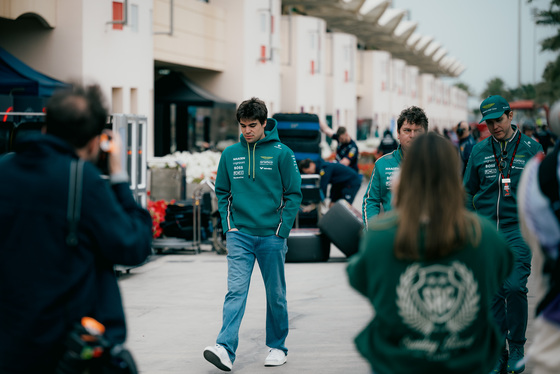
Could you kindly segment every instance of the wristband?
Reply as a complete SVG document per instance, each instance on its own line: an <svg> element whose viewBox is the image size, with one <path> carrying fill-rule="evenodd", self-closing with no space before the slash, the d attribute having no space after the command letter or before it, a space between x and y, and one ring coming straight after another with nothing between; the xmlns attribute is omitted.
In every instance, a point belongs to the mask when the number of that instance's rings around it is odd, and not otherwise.
<svg viewBox="0 0 560 374"><path fill-rule="evenodd" d="M113 184L124 183L128 183L129 180L128 175L125 171L114 174L111 174L110 177L110 183Z"/></svg>

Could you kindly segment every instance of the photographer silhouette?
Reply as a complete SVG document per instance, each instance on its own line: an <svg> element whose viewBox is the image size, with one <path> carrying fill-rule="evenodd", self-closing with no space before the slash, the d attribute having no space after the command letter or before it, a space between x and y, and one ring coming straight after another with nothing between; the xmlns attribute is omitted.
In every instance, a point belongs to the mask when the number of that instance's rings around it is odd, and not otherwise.
<svg viewBox="0 0 560 374"><path fill-rule="evenodd" d="M151 216L134 201L120 158L121 145L119 138L113 134L113 149L108 158L108 179L103 179L96 165L100 151L100 135L105 127L108 116L99 85L84 87L75 84L72 88L56 92L48 102L46 112L46 132L30 135L16 142L14 152L0 158L0 172L5 183L0 184L0 319L9 323L0 324L0 373L53 373L63 356L68 352L67 337L85 315L94 318L106 327L103 337L111 348L123 345L126 337L125 318L118 285L113 269L115 264L136 265L144 262L151 251Z"/></svg>

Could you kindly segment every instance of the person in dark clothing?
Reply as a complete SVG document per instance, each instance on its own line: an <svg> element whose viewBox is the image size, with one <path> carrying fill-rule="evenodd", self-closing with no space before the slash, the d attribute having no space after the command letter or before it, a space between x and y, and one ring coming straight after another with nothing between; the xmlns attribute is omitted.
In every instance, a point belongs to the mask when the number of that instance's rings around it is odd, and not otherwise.
<svg viewBox="0 0 560 374"><path fill-rule="evenodd" d="M71 329L85 316L92 317L105 326L105 339L119 350L126 337L125 318L118 285L113 268L114 264L135 265L143 263L151 252L152 221L149 213L135 202L120 160L121 143L116 134L108 133L113 139L113 147L108 157L110 177L104 180L95 164L100 151L100 136L108 118L100 88L96 85L84 87L75 84L72 88L56 92L47 103L45 133L30 134L15 144L15 152L0 157L0 173L4 182L0 186L0 298L0 373L53 373L66 350L65 341ZM81 207L76 230L69 228L68 212L72 163L83 159L81 200L76 199L74 207ZM75 231L77 241L68 240Z"/></svg>
<svg viewBox="0 0 560 374"><path fill-rule="evenodd" d="M308 158L299 162L299 169L302 174L318 174L321 176L320 187L324 196L326 196L328 184L332 184L330 193L331 205L342 198L352 204L361 184L362 176L350 168L340 164L327 162L320 162L318 165Z"/></svg>
<svg viewBox="0 0 560 374"><path fill-rule="evenodd" d="M473 147L476 145L476 142L472 136L470 130L469 124L465 121L462 121L457 124L455 131L459 139L459 151L462 163L463 165L462 174L463 176Z"/></svg>
<svg viewBox="0 0 560 374"><path fill-rule="evenodd" d="M388 154L392 152L398 148L398 144L397 140L393 137L391 132L389 129L385 129L383 137L378 148L379 158L383 155Z"/></svg>
<svg viewBox="0 0 560 374"><path fill-rule="evenodd" d="M337 162L351 168L357 172L359 172L358 165L358 148L345 127L338 127L336 133L329 127L321 121L320 124L321 131L338 142L336 157Z"/></svg>
<svg viewBox="0 0 560 374"><path fill-rule="evenodd" d="M522 124L521 129L523 134L535 141L539 142L539 140L536 135L536 128L535 124L531 121L526 121Z"/></svg>
<svg viewBox="0 0 560 374"><path fill-rule="evenodd" d="M527 280L531 272L531 252L521 235L518 217L518 184L525 166L533 156L542 151L540 144L523 134L517 126L512 124L514 114L508 102L500 95L491 95L480 104L480 110L483 116L481 122L485 121L491 136L480 142L473 148L463 180L466 194L465 204L468 209L488 218L495 223L498 230L505 238L515 255L514 268L494 298L492 309L501 331L504 349L501 357L495 368L495 372L521 373L524 369L524 349L528 316ZM507 339L507 349L504 347Z"/></svg>
<svg viewBox="0 0 560 374"><path fill-rule="evenodd" d="M538 141L541 145L545 154L548 154L554 148L555 142L555 135L548 129L548 125L543 124L538 127L535 135Z"/></svg>

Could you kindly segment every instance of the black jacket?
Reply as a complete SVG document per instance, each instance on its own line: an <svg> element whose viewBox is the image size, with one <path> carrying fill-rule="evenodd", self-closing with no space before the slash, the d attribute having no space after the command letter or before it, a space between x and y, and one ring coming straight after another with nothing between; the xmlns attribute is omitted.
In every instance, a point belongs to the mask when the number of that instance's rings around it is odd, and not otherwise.
<svg viewBox="0 0 560 374"><path fill-rule="evenodd" d="M322 161L319 166L321 179L320 183L320 187L326 197L328 185L349 185L356 186L361 184L361 176L359 174L349 167L341 164Z"/></svg>
<svg viewBox="0 0 560 374"><path fill-rule="evenodd" d="M114 343L124 342L126 335L124 314L118 286L113 270L113 264L134 265L142 263L151 252L151 219L149 213L135 202L127 183L112 185L102 179L96 167L87 161L84 166L82 207L78 230L78 247L69 247L65 241L68 230L67 215L70 161L77 155L70 146L58 138L48 135L28 137L17 145L15 153L0 156L0 373L24 372L50 373L62 354L64 338L72 325L85 315L93 317L106 326L106 337Z"/></svg>
<svg viewBox="0 0 560 374"><path fill-rule="evenodd" d="M348 158L350 160L350 164L347 166L359 173L358 164L358 158L359 154L357 144L351 139L349 143L344 143L346 144L341 143L337 134L334 134L332 138L338 142L337 150L336 154L336 158L338 162L342 161L344 158Z"/></svg>

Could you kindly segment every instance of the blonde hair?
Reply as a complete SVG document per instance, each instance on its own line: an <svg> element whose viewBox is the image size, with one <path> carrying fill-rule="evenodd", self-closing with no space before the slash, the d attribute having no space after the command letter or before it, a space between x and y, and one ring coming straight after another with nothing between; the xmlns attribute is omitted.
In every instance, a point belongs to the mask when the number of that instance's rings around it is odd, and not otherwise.
<svg viewBox="0 0 560 374"><path fill-rule="evenodd" d="M465 194L461 178L461 168L457 149L448 140L433 132L419 136L411 145L401 166L400 181L396 190L396 209L399 219L394 251L397 258L404 259L437 259L445 256L469 243L476 247L480 240L480 223L475 215L467 211L464 206ZM421 257L418 249L420 240L423 241L425 249ZM424 231L425 235L421 237L420 232Z"/></svg>

